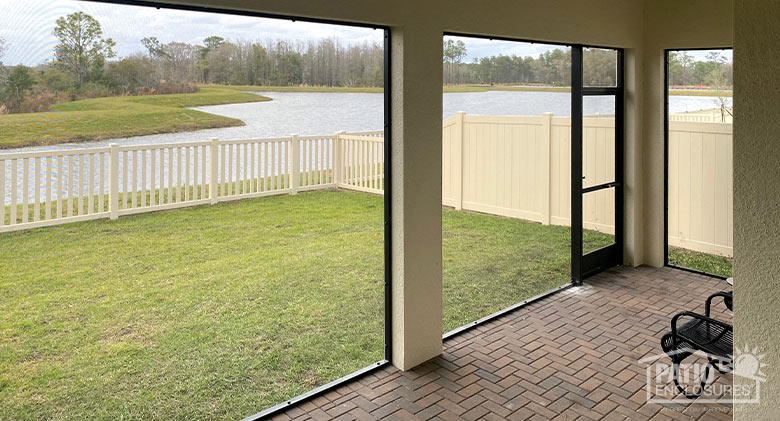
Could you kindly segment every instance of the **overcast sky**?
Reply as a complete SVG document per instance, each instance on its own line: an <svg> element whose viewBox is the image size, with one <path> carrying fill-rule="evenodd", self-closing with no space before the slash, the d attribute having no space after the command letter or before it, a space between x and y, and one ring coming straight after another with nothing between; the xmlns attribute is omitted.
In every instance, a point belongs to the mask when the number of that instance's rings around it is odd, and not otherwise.
<svg viewBox="0 0 780 421"><path fill-rule="evenodd" d="M117 44L116 51L119 57L124 57L143 49L140 40L145 37L154 36L164 43L175 41L201 45L204 38L215 35L234 40L273 40L278 39L303 40L336 37L346 43L357 43L365 41L381 42L383 38L382 31L365 28L318 24L305 22L175 10L68 0L0 0L0 38L5 39L7 44L6 53L3 62L7 65L19 64L34 65L40 64L53 57L53 49L57 41L51 34L57 18L78 11L83 11L98 20L106 37L112 38Z"/></svg>
<svg viewBox="0 0 780 421"><path fill-rule="evenodd" d="M117 44L117 54L121 58L144 49L139 41L145 37L154 36L164 43L175 41L201 45L204 38L215 35L234 40L304 40L336 37L344 43L359 43L365 41L382 42L382 31L362 28L229 15L121 5L69 0L0 0L0 37L6 41L6 52L3 61L6 65L24 64L34 66L53 58L53 49L57 41L51 34L57 18L78 11L84 11L97 19L103 28L104 36L112 38ZM468 54L465 61L485 56L500 55L537 56L545 51L560 47L541 44L499 41L474 38L458 38L466 42ZM706 52L691 52L698 59L703 59Z"/></svg>

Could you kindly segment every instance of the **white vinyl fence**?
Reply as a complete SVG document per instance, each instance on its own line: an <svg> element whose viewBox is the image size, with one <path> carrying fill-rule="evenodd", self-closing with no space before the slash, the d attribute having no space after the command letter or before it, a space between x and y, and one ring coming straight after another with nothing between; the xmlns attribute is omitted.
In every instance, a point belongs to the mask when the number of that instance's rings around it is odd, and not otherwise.
<svg viewBox="0 0 780 421"><path fill-rule="evenodd" d="M670 245L725 256L733 256L733 144L732 125L720 123L669 122L669 153L668 180L669 186L668 233Z"/></svg>
<svg viewBox="0 0 780 421"><path fill-rule="evenodd" d="M192 142L134 146L121 146L113 144L108 147L0 154L0 198L4 198L4 206L0 206L0 232L5 232L100 218L114 219L125 215L247 198L281 194L294 194L300 191L337 187L381 194L384 184L384 162L381 132L355 134L342 133L324 136L295 136L274 139Z"/></svg>
<svg viewBox="0 0 780 421"><path fill-rule="evenodd" d="M464 209L524 219L545 224L570 225L570 130L571 122L569 117L555 117L550 113L539 116L469 116L459 113L443 122L443 204L459 209ZM584 187L614 181L614 118L593 117L584 119L583 132L584 138L583 155ZM583 201L583 225L587 229L614 234L614 196L609 189L586 194Z"/></svg>
<svg viewBox="0 0 780 421"><path fill-rule="evenodd" d="M459 113L443 122L443 171L442 178L443 204L457 208L529 220L547 224L570 226L570 119L545 114L541 116L471 116ZM669 204L669 245L731 257L733 240L732 185L732 124L670 121ZM614 118L584 117L583 124L583 186L588 187L614 180ZM583 226L587 229L614 234L614 193L611 188L585 194L583 201Z"/></svg>
<svg viewBox="0 0 780 421"><path fill-rule="evenodd" d="M0 154L0 197L5 198L5 206L0 206L0 232L99 218L110 218L150 211L325 188L343 188L382 195L384 187L383 131L253 140L196 142L16 153ZM570 118L546 114L539 116L470 116L460 113L443 121L443 140L442 204L451 207L558 225L570 226ZM670 121L669 204L669 244L709 253L731 256L733 238L731 136L731 124ZM614 117L584 117L583 173L585 187L614 180ZM614 234L614 194L611 188L586 194L583 200L583 226L588 229Z"/></svg>

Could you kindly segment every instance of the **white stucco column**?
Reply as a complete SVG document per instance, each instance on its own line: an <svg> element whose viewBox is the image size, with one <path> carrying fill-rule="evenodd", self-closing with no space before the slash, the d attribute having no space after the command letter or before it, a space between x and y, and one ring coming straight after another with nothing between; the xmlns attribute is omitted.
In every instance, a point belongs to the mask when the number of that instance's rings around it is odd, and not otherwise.
<svg viewBox="0 0 780 421"><path fill-rule="evenodd" d="M391 158L392 202L392 320L393 351L392 362L398 369L407 370L441 354L442 346L442 267L441 240L442 102L442 33L422 25L393 28L391 57L392 99L392 154Z"/></svg>

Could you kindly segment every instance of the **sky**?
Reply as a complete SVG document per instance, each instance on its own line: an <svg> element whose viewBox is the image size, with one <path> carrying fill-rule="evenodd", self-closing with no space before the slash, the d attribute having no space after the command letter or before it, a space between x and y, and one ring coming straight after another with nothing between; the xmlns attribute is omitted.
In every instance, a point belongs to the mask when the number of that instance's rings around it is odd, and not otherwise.
<svg viewBox="0 0 780 421"><path fill-rule="evenodd" d="M80 10L96 18L101 24L105 37L111 38L117 43L116 52L120 58L143 50L140 40L145 37L154 36L164 43L175 41L201 45L204 38L214 35L233 40L313 40L334 37L345 43L381 42L383 34L379 30L345 26L318 24L306 22L165 9L70 0L0 0L0 39L6 40L6 52L2 62L7 65L21 64L35 66L53 58L53 49L57 41L51 34L57 18ZM494 41L480 38L446 37L465 41L467 48L466 63L483 56L504 55L535 56L561 46L520 42ZM690 52L696 60L703 60L707 52ZM727 51L725 55L731 58L731 52Z"/></svg>
<svg viewBox="0 0 780 421"><path fill-rule="evenodd" d="M7 65L24 64L30 66L41 64L53 57L53 49L57 42L51 34L57 18L80 10L97 19L101 25L105 37L115 40L117 56L121 58L142 50L141 38L154 36L164 43L175 41L201 45L204 38L215 35L234 40L306 40L337 37L343 43L382 42L383 31L364 28L319 24L305 22L176 10L69 0L0 0L0 37L6 41L6 52L2 62Z"/></svg>

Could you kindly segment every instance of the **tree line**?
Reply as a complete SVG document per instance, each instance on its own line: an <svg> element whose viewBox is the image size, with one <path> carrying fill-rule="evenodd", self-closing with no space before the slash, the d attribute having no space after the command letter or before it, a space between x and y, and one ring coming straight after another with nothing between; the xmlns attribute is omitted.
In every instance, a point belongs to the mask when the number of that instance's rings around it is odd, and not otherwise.
<svg viewBox="0 0 780 421"><path fill-rule="evenodd" d="M470 62L462 62L468 53L464 41L448 39L443 42L444 84L484 84L488 85L499 84L570 86L571 80L571 49L558 48L544 52L537 57L512 55L497 55L479 58L475 58ZM583 56L583 75L585 86L614 86L616 82L617 55L615 51L598 49L587 49Z"/></svg>
<svg viewBox="0 0 780 421"><path fill-rule="evenodd" d="M537 57L510 55L496 55L488 57L475 58L470 62L462 62L467 55L467 47L463 41L448 39L443 42L443 75L445 84L483 84L487 85L500 84L538 84L560 86L570 86L570 70L571 54L569 50L557 49L551 50L541 54Z"/></svg>
<svg viewBox="0 0 780 421"><path fill-rule="evenodd" d="M140 40L143 48L127 57L116 58L116 43L103 35L101 23L82 11L57 18L53 34L57 41L52 60L34 68L21 65L6 68L1 64L6 43L0 38L0 113L45 111L53 103L85 98L116 95L197 92L197 84L252 85L351 87L383 87L384 53L379 43L345 44L334 38L308 41L270 40L262 41L230 40L217 36L208 36L201 45L174 41L165 43L152 36ZM468 52L463 40L446 39L443 43L443 75L445 84L512 84L570 86L572 50L559 48L547 51L538 56L496 55L464 62ZM696 61L686 52L675 52L669 56L669 76L671 85L704 85L719 88L731 87L732 65L718 52L709 53L705 61ZM613 86L616 81L617 54L612 50L586 49L583 58L584 84L592 86Z"/></svg>
<svg viewBox="0 0 780 421"><path fill-rule="evenodd" d="M718 51L711 51L707 53L704 61L695 61L691 55L685 51L669 52L668 63L668 76L670 86L704 86L719 89L730 89L733 85L733 68L732 64L728 58L724 56Z"/></svg>
<svg viewBox="0 0 780 421"><path fill-rule="evenodd" d="M448 39L443 43L444 84L535 84L559 86L570 86L571 64L571 49L556 49L545 52L537 57L510 55L498 55L473 59L471 63L462 61L468 55L464 41ZM709 52L704 60L697 61L687 52L670 52L669 61L669 80L671 85L696 86L720 89L730 89L733 84L732 63L718 51ZM615 51L600 49L585 49L583 56L583 81L586 86L614 86L616 82L617 55Z"/></svg>
<svg viewBox="0 0 780 421"><path fill-rule="evenodd" d="M383 49L379 43L344 44L337 39L310 40L306 42L285 40L263 41L228 40L218 36L205 37L202 45L173 41L165 44L155 37L146 37L141 40L144 49L123 58L116 58L116 44L112 39L104 37L100 23L94 17L82 12L77 12L57 19L53 34L57 40L53 60L34 68L21 65L6 69L0 65L0 112L30 112L45 111L53 103L84 98L131 94L182 93L197 91L197 84L252 85L278 85L282 86L301 85L336 87L363 87L384 86ZM0 60L5 43L0 42Z"/></svg>
<svg viewBox="0 0 780 421"><path fill-rule="evenodd" d="M232 85L265 85L284 86L295 85L363 87L368 86L381 86L383 79L383 49L378 43L346 44L340 43L338 39L323 39L315 41L297 42L282 40L261 42L241 41L230 41L218 36L210 36L204 40L204 45L193 45L179 42L161 43L157 38L151 37L141 40L147 50L112 64L116 67L140 67L154 80L166 80L176 82L209 83ZM131 79L120 81L125 85L149 83L147 81L135 81ZM119 73L125 75L134 75L139 72L123 69Z"/></svg>

